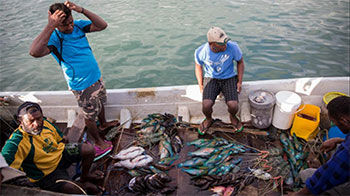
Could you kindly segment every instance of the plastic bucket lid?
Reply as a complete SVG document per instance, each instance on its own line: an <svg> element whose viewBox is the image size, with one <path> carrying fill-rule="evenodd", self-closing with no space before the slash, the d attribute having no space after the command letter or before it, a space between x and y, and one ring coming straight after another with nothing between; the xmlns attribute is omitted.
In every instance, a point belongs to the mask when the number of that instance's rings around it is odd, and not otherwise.
<svg viewBox="0 0 350 196"><path fill-rule="evenodd" d="M248 97L250 105L253 107L262 109L267 108L271 108L274 106L275 102L275 98L274 94L268 91L264 90L258 90L251 92Z"/></svg>
<svg viewBox="0 0 350 196"><path fill-rule="evenodd" d="M345 94L340 92L330 92L326 93L323 97L323 101L327 106L329 102L335 98L339 96L349 96Z"/></svg>
<svg viewBox="0 0 350 196"><path fill-rule="evenodd" d="M301 103L301 99L300 96L293 92L287 91L279 91L276 95L276 103L282 111L287 112L293 112L299 107Z"/></svg>

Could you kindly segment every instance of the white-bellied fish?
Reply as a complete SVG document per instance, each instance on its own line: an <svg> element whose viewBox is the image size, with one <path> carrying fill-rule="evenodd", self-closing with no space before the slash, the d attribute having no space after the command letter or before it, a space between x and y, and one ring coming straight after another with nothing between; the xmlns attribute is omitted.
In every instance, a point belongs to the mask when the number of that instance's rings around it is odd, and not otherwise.
<svg viewBox="0 0 350 196"><path fill-rule="evenodd" d="M127 149L125 149L121 151L117 154L116 155L112 155L111 158L116 159L124 160L129 159L135 158L136 157L142 154L145 150L141 147L136 146L132 146Z"/></svg>
<svg viewBox="0 0 350 196"><path fill-rule="evenodd" d="M137 157L136 157L133 159L129 159L120 161L115 163L114 166L117 167L124 167L130 169L132 169L136 167L143 167L147 165L148 164L153 161L153 158L151 156L147 155L141 155Z"/></svg>

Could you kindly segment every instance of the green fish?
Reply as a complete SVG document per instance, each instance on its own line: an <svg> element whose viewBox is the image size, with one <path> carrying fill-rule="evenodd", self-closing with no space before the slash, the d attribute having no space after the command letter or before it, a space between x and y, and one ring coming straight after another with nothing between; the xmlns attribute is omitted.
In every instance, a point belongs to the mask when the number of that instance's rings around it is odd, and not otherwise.
<svg viewBox="0 0 350 196"><path fill-rule="evenodd" d="M214 167L210 169L209 170L207 175L212 176L213 175L217 175L218 171L218 167Z"/></svg>
<svg viewBox="0 0 350 196"><path fill-rule="evenodd" d="M182 168L182 171L194 176L201 176L207 174L208 170L208 168L199 168L201 169L193 168Z"/></svg>
<svg viewBox="0 0 350 196"><path fill-rule="evenodd" d="M295 133L293 133L293 142L295 149L299 152L303 152L303 147L299 141Z"/></svg>
<svg viewBox="0 0 350 196"><path fill-rule="evenodd" d="M207 159L199 157L195 157L195 158L190 159L183 162L179 164L178 163L178 167L194 167L203 166L205 162L206 160L207 162Z"/></svg>
<svg viewBox="0 0 350 196"><path fill-rule="evenodd" d="M189 146L193 145L197 147L203 146L207 144L212 140L209 139L198 139L191 142L188 142L187 145Z"/></svg>
<svg viewBox="0 0 350 196"><path fill-rule="evenodd" d="M152 172L156 174L157 173L161 173L164 172L158 169L153 166L149 166L149 168Z"/></svg>
<svg viewBox="0 0 350 196"><path fill-rule="evenodd" d="M135 170L133 169L128 171L129 175L131 175L133 177L140 176L141 174Z"/></svg>
<svg viewBox="0 0 350 196"><path fill-rule="evenodd" d="M178 159L179 157L177 154L176 156L168 157L161 159L160 160L158 163L158 164L165 165L171 165L174 161Z"/></svg>
<svg viewBox="0 0 350 196"><path fill-rule="evenodd" d="M215 154L209 158L205 163L204 165L207 166L212 166L216 164L216 163L222 159L223 155L219 154Z"/></svg>
<svg viewBox="0 0 350 196"><path fill-rule="evenodd" d="M188 155L188 156L192 156L207 157L211 156L211 155L216 153L217 151L218 153L218 149L212 148L201 148L198 150L193 152L189 152Z"/></svg>

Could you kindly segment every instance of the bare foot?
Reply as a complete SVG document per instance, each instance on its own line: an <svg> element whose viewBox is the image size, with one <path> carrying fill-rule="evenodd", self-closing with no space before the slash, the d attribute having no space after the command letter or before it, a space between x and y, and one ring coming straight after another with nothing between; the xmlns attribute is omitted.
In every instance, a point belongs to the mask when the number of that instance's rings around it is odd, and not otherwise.
<svg viewBox="0 0 350 196"><path fill-rule="evenodd" d="M99 170L94 170L96 171L91 172L85 176L83 176L81 177L81 181L84 182L88 181L93 182L100 180L102 180L104 177L104 172L103 172Z"/></svg>
<svg viewBox="0 0 350 196"><path fill-rule="evenodd" d="M241 132L243 129L244 128L242 124L238 118L236 117L232 117L232 115L230 115L230 119L233 126L233 131L236 132Z"/></svg>
<svg viewBox="0 0 350 196"><path fill-rule="evenodd" d="M107 122L103 124L102 123L99 128L102 132L103 131L111 127L119 126L120 124L121 123L117 120L112 121L108 122Z"/></svg>
<svg viewBox="0 0 350 196"><path fill-rule="evenodd" d="M212 125L214 121L213 119L210 120L206 119L205 120L204 119L200 125L199 130L200 134L205 134L205 133Z"/></svg>

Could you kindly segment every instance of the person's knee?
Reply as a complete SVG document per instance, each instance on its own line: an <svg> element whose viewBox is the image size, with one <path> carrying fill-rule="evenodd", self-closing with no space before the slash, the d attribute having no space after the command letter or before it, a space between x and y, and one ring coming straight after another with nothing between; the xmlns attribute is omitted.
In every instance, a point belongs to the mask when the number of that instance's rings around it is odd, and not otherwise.
<svg viewBox="0 0 350 196"><path fill-rule="evenodd" d="M95 150L93 145L92 144L84 143L83 143L81 147L81 155L82 157L87 156L91 156L89 155L94 156L95 154Z"/></svg>
<svg viewBox="0 0 350 196"><path fill-rule="evenodd" d="M203 100L202 105L202 109L204 110L208 110L212 108L214 104L213 101L209 100Z"/></svg>
<svg viewBox="0 0 350 196"><path fill-rule="evenodd" d="M238 106L238 102L236 101L229 101L226 103L228 107L229 112L230 111L237 112L239 108Z"/></svg>
<svg viewBox="0 0 350 196"><path fill-rule="evenodd" d="M85 118L85 123L88 128L91 127L97 126L96 125L96 124L95 120L94 120L90 118Z"/></svg>

